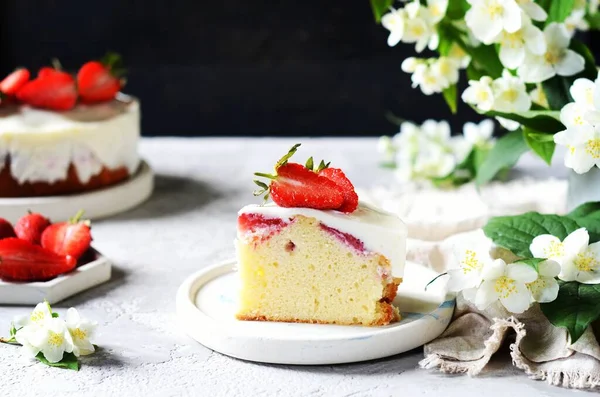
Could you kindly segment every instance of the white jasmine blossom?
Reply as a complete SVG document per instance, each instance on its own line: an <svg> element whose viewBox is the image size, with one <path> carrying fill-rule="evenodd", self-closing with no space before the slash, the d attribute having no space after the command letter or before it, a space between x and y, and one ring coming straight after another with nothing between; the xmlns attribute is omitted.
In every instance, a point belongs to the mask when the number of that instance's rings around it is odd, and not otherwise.
<svg viewBox="0 0 600 397"><path fill-rule="evenodd" d="M45 358L51 363L56 363L62 360L65 352L69 353L73 352L73 340L63 320L58 318L53 318L43 324L43 326L32 329L27 327L18 331L16 337L18 341L23 340L23 347L29 346L33 349L29 353L34 356L41 351Z"/></svg>
<svg viewBox="0 0 600 397"><path fill-rule="evenodd" d="M476 37L485 44L491 44L503 30L509 33L513 33L519 30L522 25L522 18L521 9L514 0L467 0L471 7L467 12L465 16L466 24Z"/></svg>
<svg viewBox="0 0 600 397"><path fill-rule="evenodd" d="M401 70L407 73L414 73L416 70L417 66L424 63L424 61L420 59L418 59L414 57L409 57L404 60L401 65Z"/></svg>
<svg viewBox="0 0 600 397"><path fill-rule="evenodd" d="M430 95L442 92L447 85L447 81L433 69L427 64L419 64L416 68L411 77L413 88L420 87L421 91L426 95Z"/></svg>
<svg viewBox="0 0 600 397"><path fill-rule="evenodd" d="M583 57L569 48L571 38L564 24L550 23L544 30L544 34L546 42L546 52L540 56L527 51L523 63L518 69L518 73L526 83L536 83L544 81L556 75L565 76L570 76L580 72L584 69L585 62Z"/></svg>
<svg viewBox="0 0 600 397"><path fill-rule="evenodd" d="M52 313L50 305L46 301L41 303L37 304L33 311L29 315L19 316L15 318L13 322L17 328L20 328L28 326L42 326L48 321L52 318Z"/></svg>
<svg viewBox="0 0 600 397"><path fill-rule="evenodd" d="M499 123L502 127L509 131L514 131L518 129L521 125L519 122L505 118L501 117L495 117L495 118Z"/></svg>
<svg viewBox="0 0 600 397"><path fill-rule="evenodd" d="M379 153L383 154L383 162L386 164L392 164L395 162L396 150L392 140L389 136L381 136L378 141L377 149Z"/></svg>
<svg viewBox="0 0 600 397"><path fill-rule="evenodd" d="M438 121L440 122L430 119L424 122L421 126L421 130L429 140L441 146L446 145L451 135L450 125L446 120Z"/></svg>
<svg viewBox="0 0 600 397"><path fill-rule="evenodd" d="M562 242L557 237L550 235L542 235L535 238L530 246L530 250L534 256L547 258L555 261L559 263L561 267L561 271L558 277L564 281L576 281L587 284L595 284L600 283L600 243L589 244L589 234L585 228L580 228L568 235Z"/></svg>
<svg viewBox="0 0 600 397"><path fill-rule="evenodd" d="M591 110L595 110L596 83L588 79L584 78L580 78L575 80L570 88L570 93L573 98L575 103L580 106L587 109Z"/></svg>
<svg viewBox="0 0 600 397"><path fill-rule="evenodd" d="M554 142L559 145L566 146L568 150L565 156L565 166L574 170L576 173L581 174L588 172L594 166L600 167L600 132L598 128L587 124L576 126L572 126L563 131L559 132L554 135ZM564 109L573 104L568 104L561 112L561 121ZM579 109L575 106L571 106L575 111ZM576 115L574 120L579 120Z"/></svg>
<svg viewBox="0 0 600 397"><path fill-rule="evenodd" d="M427 8L431 24L437 24L445 17L449 1L450 0L427 0Z"/></svg>
<svg viewBox="0 0 600 397"><path fill-rule="evenodd" d="M90 339L93 335L96 325L97 324L81 317L75 308L69 308L66 314L65 323L72 338L73 346L73 353L78 357L81 355L88 355L94 353L95 349L93 344L91 343Z"/></svg>
<svg viewBox="0 0 600 397"><path fill-rule="evenodd" d="M468 156L471 152L473 148L473 144L463 136L455 136L450 138L449 142L449 146L451 151L455 158L457 164L462 163Z"/></svg>
<svg viewBox="0 0 600 397"><path fill-rule="evenodd" d="M485 147L489 146L492 140L494 128L494 124L492 120L486 119L477 124L470 122L465 123L463 127L463 134L467 142L469 142L472 146L481 147Z"/></svg>
<svg viewBox="0 0 600 397"><path fill-rule="evenodd" d="M492 84L493 80L488 76L484 76L479 80L472 80L468 82L469 86L463 93L461 97L463 101L474 106L483 111L490 111L493 107L495 98L492 89Z"/></svg>
<svg viewBox="0 0 600 397"><path fill-rule="evenodd" d="M432 72L440 78L443 82L444 89L452 85L457 83L459 78L459 69L460 65L459 61L449 57L440 57L432 63L431 68Z"/></svg>
<svg viewBox="0 0 600 397"><path fill-rule="evenodd" d="M532 299L527 284L534 282L538 277L538 273L530 266L526 264L517 262L507 265L503 259L497 259L483 267L482 274L483 281L477 291L475 298L475 303L480 310L484 310L496 301L500 301L503 306L510 312L515 313L521 313L528 309Z"/></svg>
<svg viewBox="0 0 600 397"><path fill-rule="evenodd" d="M559 285L555 278L559 275L561 268L560 264L558 262L551 260L546 260L538 264L538 278L534 281L527 284L527 289L528 287L534 302L545 303L554 301L557 297L559 289Z"/></svg>
<svg viewBox="0 0 600 397"><path fill-rule="evenodd" d="M520 29L512 33L505 31L501 32L498 39L500 47L499 56L501 62L506 68L515 69L521 65L525 59L526 51L536 55L543 55L546 51L546 43L544 35L542 31L530 22L528 18L524 16L522 25Z"/></svg>
<svg viewBox="0 0 600 397"><path fill-rule="evenodd" d="M505 113L513 113L526 111L530 109L531 105L531 99L527 93L525 84L519 77L511 75L507 70L504 70L501 78L496 79L493 83L494 99L493 109Z"/></svg>
<svg viewBox="0 0 600 397"><path fill-rule="evenodd" d="M448 57L455 59L458 62L461 69L465 69L470 64L471 58L464 50L462 47L455 42L453 42L448 53Z"/></svg>
<svg viewBox="0 0 600 397"><path fill-rule="evenodd" d="M382 16L381 21L382 26L390 32L387 40L387 44L392 47L398 44L402 39L404 34L405 26L406 15L404 9L394 9L392 8L389 13Z"/></svg>
<svg viewBox="0 0 600 397"><path fill-rule="evenodd" d="M426 179L443 178L449 175L453 171L456 166L456 161L453 155L444 151L440 146L430 145L426 149L421 151L414 162L414 174L420 179Z"/></svg>
<svg viewBox="0 0 600 397"><path fill-rule="evenodd" d="M582 31L586 31L590 28L589 24L585 18L586 13L585 9L574 9L569 16L565 19L564 23L567 30L571 37L574 36L577 30Z"/></svg>
<svg viewBox="0 0 600 397"><path fill-rule="evenodd" d="M533 0L517 0L518 4L521 8L527 15L530 19L537 21L545 21L548 15L545 10L538 4Z"/></svg>
<svg viewBox="0 0 600 397"><path fill-rule="evenodd" d="M429 44L429 48L433 50L436 49L439 42L439 38L431 22L431 17L428 9L420 4L419 0L415 0L405 6L405 9L407 17L405 21L405 28L403 37L403 41L407 43L415 43L415 48L417 52L422 52Z"/></svg>
<svg viewBox="0 0 600 397"><path fill-rule="evenodd" d="M457 292L462 291L466 299L474 302L476 292L482 281L482 274L485 266L491 264L494 260L490 255L491 243L485 244L473 244L465 243L464 245L456 246L454 250L454 260L457 266L448 270L449 280L447 285L448 291Z"/></svg>

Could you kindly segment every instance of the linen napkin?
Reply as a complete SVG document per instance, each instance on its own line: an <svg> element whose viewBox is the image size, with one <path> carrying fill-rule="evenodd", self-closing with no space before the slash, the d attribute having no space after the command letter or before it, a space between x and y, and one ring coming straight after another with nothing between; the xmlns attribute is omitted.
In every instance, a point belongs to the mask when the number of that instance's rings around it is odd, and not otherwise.
<svg viewBox="0 0 600 397"><path fill-rule="evenodd" d="M533 379L545 380L550 384L573 388L592 388L600 385L600 347L593 329L589 327L576 343L570 345L566 329L552 326L542 313L537 303L522 314L512 314L506 311L502 305L496 304L483 311L478 310L472 303L466 300L459 294L457 298L457 305L450 325L440 337L424 346L425 358L419 363L422 368L430 369L435 368L444 373L465 373L473 377L484 371L493 354L505 343L510 343L510 353L513 365L522 370ZM453 259L453 246L457 243L476 242L486 238L481 230L453 236L439 243L435 243L412 240L408 242L408 260L432 267L437 272L442 272L454 266ZM508 336L515 333L515 341L508 342ZM499 250L495 255L500 256L508 254Z"/></svg>

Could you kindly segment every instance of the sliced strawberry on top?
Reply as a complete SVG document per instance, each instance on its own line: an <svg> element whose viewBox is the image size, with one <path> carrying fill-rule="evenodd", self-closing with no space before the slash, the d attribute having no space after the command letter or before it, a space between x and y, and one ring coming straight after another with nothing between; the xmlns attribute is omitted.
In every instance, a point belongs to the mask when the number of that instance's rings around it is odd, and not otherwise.
<svg viewBox="0 0 600 397"><path fill-rule="evenodd" d="M10 222L9 223L6 219L0 218L0 239L10 238L12 237L16 237L16 235L14 230Z"/></svg>
<svg viewBox="0 0 600 397"><path fill-rule="evenodd" d="M7 95L15 95L29 80L30 76L30 72L25 68L21 68L16 70L3 79L0 83L0 91Z"/></svg>
<svg viewBox="0 0 600 397"><path fill-rule="evenodd" d="M275 203L282 207L303 207L326 210L327 209L336 209L340 207L344 200L344 194L341 188L334 182L327 178L323 177L308 169L304 165L295 163L287 163L277 168L277 176L271 183L270 189L272 198Z"/></svg>
<svg viewBox="0 0 600 397"><path fill-rule="evenodd" d="M62 72L54 67L46 66L43 67L39 69L37 77L39 78L43 78L48 77L55 74L56 73L60 73Z"/></svg>
<svg viewBox="0 0 600 397"><path fill-rule="evenodd" d="M344 202L338 209L340 212L351 213L357 209L359 201L358 196L352 183L345 175L341 169L335 168L325 168L319 172L319 175L328 178L338 185L343 190L344 196Z"/></svg>
<svg viewBox="0 0 600 397"><path fill-rule="evenodd" d="M17 98L21 101L35 107L45 108L55 110L70 110L75 106L77 99L77 92L74 79L67 73L59 71L55 71L54 73L45 75L44 77L39 77L25 84L17 93Z"/></svg>
<svg viewBox="0 0 600 397"><path fill-rule="evenodd" d="M75 258L71 257L64 257L56 254L48 250L24 240L16 238L7 238L0 241L0 279L8 281L19 281L24 282L49 280L61 274L67 273L75 268L77 262Z"/></svg>
<svg viewBox="0 0 600 397"><path fill-rule="evenodd" d="M113 53L109 53L100 61L92 61L88 62L81 67L77 75L77 82L80 96L82 101L90 103L108 101L114 99L116 95L124 85L123 77L126 71L122 67L121 57L117 54Z"/></svg>
<svg viewBox="0 0 600 397"><path fill-rule="evenodd" d="M50 225L50 220L39 213L29 213L18 220L15 225L14 229L17 237L33 244L40 244L43 231Z"/></svg>
<svg viewBox="0 0 600 397"><path fill-rule="evenodd" d="M70 256L78 259L90 248L92 239L89 221L81 221L80 219L84 211L80 211L75 217L68 221L53 224L48 227L44 232L41 239L41 246L59 255L66 256Z"/></svg>

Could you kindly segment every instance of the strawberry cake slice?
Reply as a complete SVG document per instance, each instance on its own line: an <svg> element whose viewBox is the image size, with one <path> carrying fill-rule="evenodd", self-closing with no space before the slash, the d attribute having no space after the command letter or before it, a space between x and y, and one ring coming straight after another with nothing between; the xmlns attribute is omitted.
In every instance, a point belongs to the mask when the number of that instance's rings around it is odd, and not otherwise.
<svg viewBox="0 0 600 397"><path fill-rule="evenodd" d="M84 192L116 184L133 175L139 167L140 159L137 150L140 133L140 118L139 103L136 99L119 93L125 81L118 56L111 54L102 61L91 61L84 64L74 76L64 71L58 66L41 68L35 77L25 68L15 70L0 82L0 197L27 197L71 194Z"/></svg>
<svg viewBox="0 0 600 397"><path fill-rule="evenodd" d="M237 318L241 320L273 321L375 326L384 325L399 319L399 312L392 304L403 274L407 229L398 217L359 202L352 184L340 169L332 168L323 162L315 168L311 157L305 165L287 162L297 149L298 144L276 164L274 174L255 174L269 179L270 183L255 181L261 189L254 194L272 198L274 203L263 205L248 205L239 211L236 246L241 287Z"/></svg>

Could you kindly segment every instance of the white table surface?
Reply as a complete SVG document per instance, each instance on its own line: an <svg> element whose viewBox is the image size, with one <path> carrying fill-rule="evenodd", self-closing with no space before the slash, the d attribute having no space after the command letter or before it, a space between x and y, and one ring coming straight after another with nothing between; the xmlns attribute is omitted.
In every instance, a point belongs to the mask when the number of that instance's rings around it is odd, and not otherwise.
<svg viewBox="0 0 600 397"><path fill-rule="evenodd" d="M139 150L156 172L156 190L149 202L126 214L93 224L94 246L115 262L114 276L111 282L73 297L54 307L59 313L75 305L84 315L99 322L99 333L94 341L103 348L101 352L84 359L80 372L53 369L22 359L17 347L0 345L0 396L57 395L117 396L169 396L174 395L213 396L413 396L417 395L446 396L505 396L516 395L557 396L572 392L532 380L511 367L508 355L503 354L491 364L493 370L477 378L443 375L433 371L419 369L417 363L422 357L422 349L376 361L346 365L306 367L258 364L237 360L212 352L181 333L174 315L176 290L185 277L203 267L232 257L237 209L246 204L258 201L252 195L252 172L270 171L276 158L295 142L305 143L297 155L300 161L313 154L315 160L323 158L344 169L357 186L367 187L391 177L388 170L378 169L375 139L242 139L238 138L184 139L144 139ZM6 335L13 316L30 311L32 307L0 307L0 335ZM535 175L547 175L550 171L541 161L525 156L520 166ZM560 165L553 168L553 175L567 175Z"/></svg>

